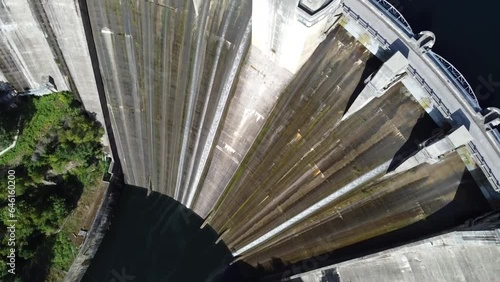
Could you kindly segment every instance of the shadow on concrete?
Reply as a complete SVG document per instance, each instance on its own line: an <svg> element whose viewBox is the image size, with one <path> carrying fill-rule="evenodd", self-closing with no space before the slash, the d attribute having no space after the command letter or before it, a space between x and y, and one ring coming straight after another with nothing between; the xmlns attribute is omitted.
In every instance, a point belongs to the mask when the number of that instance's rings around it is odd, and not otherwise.
<svg viewBox="0 0 500 282"><path fill-rule="evenodd" d="M420 148L419 145L423 142L435 136L440 134L443 130L439 127L427 113L424 113L422 117L418 119L409 136L407 140L403 146L397 151L393 157L390 165L387 171L392 171L408 158L418 152Z"/></svg>
<svg viewBox="0 0 500 282"><path fill-rule="evenodd" d="M109 230L88 269L82 281L167 281L171 282L180 281L245 281L240 278L239 263L229 267L229 263L233 260L232 254L222 242L214 244L218 237L217 233L208 226L200 230L203 219L170 197L154 192L146 197L146 189L132 186L125 186ZM224 280L225 276L235 278L232 280Z"/></svg>
<svg viewBox="0 0 500 282"><path fill-rule="evenodd" d="M333 2L333 0L326 0L325 3L321 5L321 7L314 11L311 10L301 2L299 2L298 7L311 16L316 14L323 10L325 8Z"/></svg>
<svg viewBox="0 0 500 282"><path fill-rule="evenodd" d="M364 81L373 73L375 73L382 66L382 62L376 57L372 55L367 61L365 65L365 69L364 69L360 79L352 94L347 103L344 113L346 113L359 95L362 91L366 85Z"/></svg>
<svg viewBox="0 0 500 282"><path fill-rule="evenodd" d="M459 109L453 113L451 115L453 119L457 124L461 124L465 126L469 131L470 127L470 121L465 115L462 109Z"/></svg>
<svg viewBox="0 0 500 282"><path fill-rule="evenodd" d="M437 235L465 223L468 219L475 218L491 210L488 203L482 194L468 171L464 170L461 181L454 198L450 203L425 219L400 229L336 250L332 252L287 265L278 259L273 257L274 264L273 269L262 275L260 281L264 282L278 281L283 278L360 257L403 245ZM259 270L264 273L263 269Z"/></svg>
<svg viewBox="0 0 500 282"><path fill-rule="evenodd" d="M390 45L390 49L393 51L398 51L406 58L408 58L409 54L409 49L407 45L399 38L398 38Z"/></svg>

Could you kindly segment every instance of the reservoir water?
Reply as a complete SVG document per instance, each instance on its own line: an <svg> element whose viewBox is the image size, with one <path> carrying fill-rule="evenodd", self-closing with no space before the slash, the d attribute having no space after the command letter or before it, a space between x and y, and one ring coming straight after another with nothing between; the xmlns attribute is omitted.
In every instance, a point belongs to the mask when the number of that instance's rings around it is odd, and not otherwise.
<svg viewBox="0 0 500 282"><path fill-rule="evenodd" d="M191 211L169 197L155 192L146 197L146 189L126 186L123 191L111 225L98 251L82 281L172 281L219 281L232 259L232 255L223 243L214 244L218 236L210 227L200 228L203 220Z"/></svg>
<svg viewBox="0 0 500 282"><path fill-rule="evenodd" d="M414 34L425 30L429 30L435 33L437 39L433 51L441 55L450 62L463 74L470 84L483 108L490 106L500 107L500 53L497 46L500 42L500 20L498 13L500 6L500 2L488 0L467 1L461 0L389 0L400 11L413 28Z"/></svg>

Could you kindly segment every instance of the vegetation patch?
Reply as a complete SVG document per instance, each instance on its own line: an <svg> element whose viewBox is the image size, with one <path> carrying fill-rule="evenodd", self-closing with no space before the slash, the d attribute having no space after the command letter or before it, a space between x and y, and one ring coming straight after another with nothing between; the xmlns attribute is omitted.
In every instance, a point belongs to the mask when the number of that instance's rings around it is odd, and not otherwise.
<svg viewBox="0 0 500 282"><path fill-rule="evenodd" d="M53 281L60 280L69 268L77 253L77 245L72 240L73 232L64 226L69 222L77 220L70 216L78 205L80 198L88 191L95 191L100 185L105 168L104 155L100 141L104 131L100 124L84 110L80 103L74 99L72 93L63 92L41 97L22 97L18 108L2 113L2 120L18 120L22 116L19 135L16 146L0 157L0 177L5 180L0 187L0 206L3 210L0 214L0 229L5 231L8 224L9 214L7 207L7 170L15 170L16 210L16 275L8 275L6 263L0 264L0 281ZM7 238L3 237L1 242L0 255L5 259L8 253ZM0 133L13 131L7 125L12 123L2 122L0 126Z"/></svg>
<svg viewBox="0 0 500 282"><path fill-rule="evenodd" d="M0 122L0 151L2 151L12 144L14 140L16 133L20 115L19 114L16 114L12 115L1 115ZM18 112L20 110L15 109L11 110L14 111Z"/></svg>

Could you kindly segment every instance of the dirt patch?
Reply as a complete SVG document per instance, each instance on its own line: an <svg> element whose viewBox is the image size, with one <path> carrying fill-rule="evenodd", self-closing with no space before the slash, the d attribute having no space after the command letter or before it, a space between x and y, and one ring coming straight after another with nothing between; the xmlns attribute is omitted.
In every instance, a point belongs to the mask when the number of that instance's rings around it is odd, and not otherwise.
<svg viewBox="0 0 500 282"><path fill-rule="evenodd" d="M85 241L85 237L81 236L78 236L78 232L83 229L84 230L90 230L91 226L99 208L105 193L107 185L101 181L97 186L93 188L85 189L79 202L77 207L69 217L67 224L64 228L72 235L71 240L73 242L78 246L79 246Z"/></svg>

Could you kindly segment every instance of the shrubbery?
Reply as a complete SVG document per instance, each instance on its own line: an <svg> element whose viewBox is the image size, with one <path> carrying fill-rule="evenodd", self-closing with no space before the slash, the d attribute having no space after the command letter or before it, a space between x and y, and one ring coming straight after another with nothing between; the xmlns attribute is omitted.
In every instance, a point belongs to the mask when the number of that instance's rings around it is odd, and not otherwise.
<svg viewBox="0 0 500 282"><path fill-rule="evenodd" d="M1 112L0 110L0 151L11 145L14 140L16 133L17 129L17 125L19 121L19 115L20 109L10 109L12 110Z"/></svg>
<svg viewBox="0 0 500 282"><path fill-rule="evenodd" d="M16 205L17 211L16 236L17 248L16 272L20 274L24 281L38 281L47 275L50 267L67 270L76 254L76 247L61 229L63 222L75 207L84 189L97 185L104 173L103 154L100 139L104 132L100 124L90 117L74 99L71 93L63 92L41 97L25 97L21 104L22 110L11 113L17 115L22 115L22 125L16 146L0 158L0 175L5 181L8 169L14 169L16 173ZM3 211L0 215L0 228L4 231L7 224L7 198L6 181L2 182L0 193L0 205ZM1 276L7 273L4 262L0 267L0 280L14 279L13 276ZM0 248L0 255L5 258L7 248ZM2 241L2 246L7 246L5 237ZM17 116L10 119L19 119Z"/></svg>

